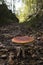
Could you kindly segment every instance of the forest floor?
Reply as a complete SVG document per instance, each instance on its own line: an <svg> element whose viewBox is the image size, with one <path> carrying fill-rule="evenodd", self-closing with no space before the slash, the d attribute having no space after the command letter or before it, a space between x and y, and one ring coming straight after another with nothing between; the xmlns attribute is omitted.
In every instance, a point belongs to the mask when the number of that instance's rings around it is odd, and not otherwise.
<svg viewBox="0 0 43 65"><path fill-rule="evenodd" d="M24 24L18 24L18 23L15 24L15 23L12 23L8 25L0 26L0 65L43 65L43 30L41 29L40 30L34 30L35 29L29 28L27 29L26 26ZM28 49L25 50L28 50L30 52L27 54L26 58L22 58L22 57L19 58L19 57L16 58L16 57L13 56L15 55L14 46L11 40L12 38L16 36L24 36L24 35L33 36L35 38L34 44L33 43L29 45ZM13 57L13 59L12 58ZM28 49L29 49L29 50ZM27 53L27 52L26 52Z"/></svg>

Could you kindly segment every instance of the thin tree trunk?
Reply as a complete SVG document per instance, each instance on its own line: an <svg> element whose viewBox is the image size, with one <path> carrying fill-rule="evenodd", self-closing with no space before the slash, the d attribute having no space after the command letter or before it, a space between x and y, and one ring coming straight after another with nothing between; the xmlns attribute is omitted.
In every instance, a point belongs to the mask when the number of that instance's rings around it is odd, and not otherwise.
<svg viewBox="0 0 43 65"><path fill-rule="evenodd" d="M12 1L12 13L13 11L13 0Z"/></svg>

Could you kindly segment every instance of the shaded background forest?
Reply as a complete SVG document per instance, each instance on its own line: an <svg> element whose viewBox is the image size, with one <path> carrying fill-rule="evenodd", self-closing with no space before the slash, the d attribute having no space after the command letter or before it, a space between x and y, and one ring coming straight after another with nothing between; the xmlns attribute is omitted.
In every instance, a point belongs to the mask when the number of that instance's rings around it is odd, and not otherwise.
<svg viewBox="0 0 43 65"><path fill-rule="evenodd" d="M24 21L24 23L21 23L21 24L24 24L24 27L26 25L27 28L30 26L32 26L33 28L42 28L43 29L43 0L42 0L41 1L39 0L37 1L37 5L39 7L38 10L37 10L38 12L36 12L36 14L35 13L33 15L29 15L27 16L27 19L25 18L26 16L25 14L23 15L23 14L20 14L20 16L17 17L18 14L16 15L15 13L12 13L12 11L8 9L7 5L5 3L3 0L0 0L0 3L2 1L2 4L0 4L0 23L2 25L3 24L11 23L12 22L16 23L16 22L19 23L19 20L21 18L22 19L22 17L24 17L24 19L26 19L26 20ZM26 4L28 4L28 0L26 0ZM27 12L24 10L24 12ZM21 17L21 15L23 16ZM19 19L18 18L19 17ZM24 2L24 1L23 1ZM30 1L31 2L31 1ZM30 3L31 4L31 3ZM38 11L39 10L39 11ZM21 12L22 13L22 12ZM29 12L28 12L29 13ZM30 19L30 20L29 20Z"/></svg>

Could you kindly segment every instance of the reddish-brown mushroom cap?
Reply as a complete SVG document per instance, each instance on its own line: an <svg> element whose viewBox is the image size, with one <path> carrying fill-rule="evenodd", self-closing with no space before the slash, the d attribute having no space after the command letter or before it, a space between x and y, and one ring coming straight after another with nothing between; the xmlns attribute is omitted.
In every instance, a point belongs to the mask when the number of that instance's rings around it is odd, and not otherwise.
<svg viewBox="0 0 43 65"><path fill-rule="evenodd" d="M14 37L12 40L12 42L19 43L28 43L34 41L34 38L33 37L25 36L16 36L18 37Z"/></svg>

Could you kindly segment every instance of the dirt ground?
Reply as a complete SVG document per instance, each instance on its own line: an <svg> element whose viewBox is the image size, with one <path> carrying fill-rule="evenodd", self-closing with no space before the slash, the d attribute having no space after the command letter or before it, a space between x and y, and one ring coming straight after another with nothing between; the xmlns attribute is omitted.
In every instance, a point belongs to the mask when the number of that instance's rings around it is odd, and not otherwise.
<svg viewBox="0 0 43 65"><path fill-rule="evenodd" d="M18 23L15 24L15 23L9 24L9 25L0 26L0 65L43 65L43 30L41 29L37 31L32 29L32 28L29 28L28 29L25 27L25 25L19 24ZM17 48L15 48L14 44L12 42L11 40L13 37L15 37L15 36L24 36L24 35L33 36L35 38L35 41L33 43L30 44L30 42L28 47L25 47L25 46L23 48L24 49L24 53L20 52L19 56L17 56L17 50L16 50ZM25 57L23 57L25 53ZM21 53L22 53L22 54ZM20 57L19 57L20 56Z"/></svg>

